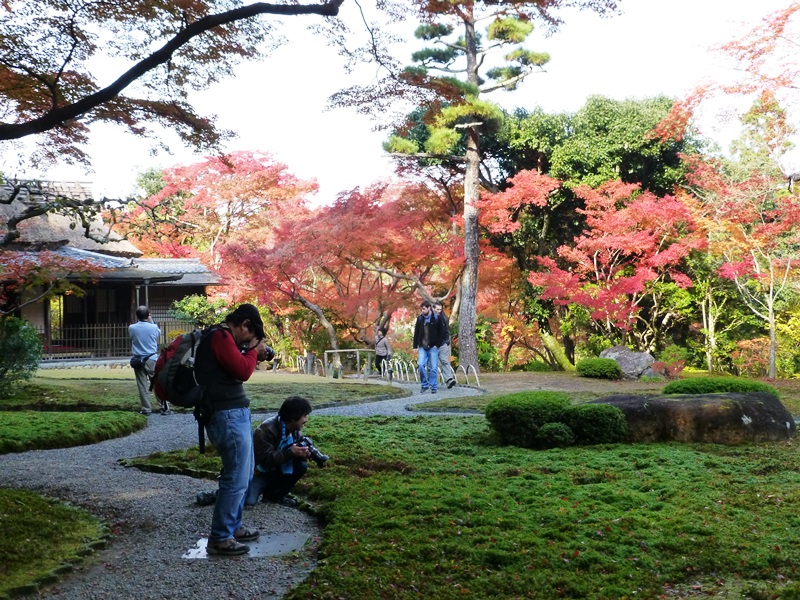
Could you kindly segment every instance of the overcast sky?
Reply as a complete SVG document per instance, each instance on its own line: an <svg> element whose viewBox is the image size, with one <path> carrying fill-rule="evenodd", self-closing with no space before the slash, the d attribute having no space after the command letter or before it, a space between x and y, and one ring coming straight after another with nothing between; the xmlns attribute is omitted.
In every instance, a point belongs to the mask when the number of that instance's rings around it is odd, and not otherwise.
<svg viewBox="0 0 800 600"><path fill-rule="evenodd" d="M513 93L495 93L488 97L509 109L520 107L530 110L538 106L548 111L574 111L591 95L600 94L616 99L652 97L661 94L680 98L705 79L722 77L731 67L709 48L745 33L764 16L788 4L786 0L762 0L758 3L740 0L618 0L622 15L602 19L591 13L565 12L563 28L548 39L535 33L525 46L552 54L546 72L532 75ZM327 203L339 192L390 176L393 167L381 148L387 132L374 131L374 123L350 110L324 111L328 95L353 83L367 83L374 72L364 71L348 77L334 51L299 26L292 35L296 41L275 51L266 61L239 66L236 76L193 98L200 113L217 113L220 127L236 131L238 136L227 145L228 149L269 151L300 177L317 179L321 187L318 201ZM150 156L150 144L123 133L111 125L94 126L90 150L95 173L87 173L83 168L63 166L28 175L51 179L94 181L95 194L121 198L134 192L136 175L149 167L162 168L201 160L165 134L176 154ZM704 124L704 133L724 139L727 134L718 122L711 120ZM345 2L343 18L353 20L354 2ZM397 46L397 56L405 62L413 49Z"/></svg>

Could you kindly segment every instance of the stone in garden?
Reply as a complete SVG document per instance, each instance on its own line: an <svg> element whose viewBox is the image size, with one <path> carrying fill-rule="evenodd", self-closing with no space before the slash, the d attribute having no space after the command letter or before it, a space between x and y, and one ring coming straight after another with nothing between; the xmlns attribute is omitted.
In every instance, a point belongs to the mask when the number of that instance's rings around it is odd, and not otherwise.
<svg viewBox="0 0 800 600"><path fill-rule="evenodd" d="M615 346L604 350L600 353L600 357L612 359L618 362L621 368L624 379L638 379L655 361L654 357L648 353L636 352L629 349L623 346Z"/></svg>
<svg viewBox="0 0 800 600"><path fill-rule="evenodd" d="M615 395L591 401L595 403L606 403L618 407L625 415L629 429L631 442L654 442L673 441L729 444L754 443L786 440L795 436L797 430L793 417L774 395L763 392L725 393L686 395Z"/></svg>

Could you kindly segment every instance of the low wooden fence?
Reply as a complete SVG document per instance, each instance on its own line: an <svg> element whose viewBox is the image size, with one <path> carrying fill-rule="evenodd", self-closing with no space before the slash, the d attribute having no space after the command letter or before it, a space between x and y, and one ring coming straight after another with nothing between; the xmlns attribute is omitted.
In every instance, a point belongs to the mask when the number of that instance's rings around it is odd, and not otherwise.
<svg viewBox="0 0 800 600"><path fill-rule="evenodd" d="M117 323L115 324L83 325L56 327L51 328L49 338L44 330L40 328L39 333L43 341L42 360L106 359L131 357L131 342L128 332L129 323ZM194 325L183 321L172 320L157 323L161 331L160 347L168 344L178 335L191 331Z"/></svg>

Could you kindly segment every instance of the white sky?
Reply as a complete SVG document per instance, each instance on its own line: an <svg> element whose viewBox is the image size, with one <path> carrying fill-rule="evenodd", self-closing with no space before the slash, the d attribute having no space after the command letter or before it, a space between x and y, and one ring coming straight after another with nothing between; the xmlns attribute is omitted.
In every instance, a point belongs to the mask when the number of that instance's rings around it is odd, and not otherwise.
<svg viewBox="0 0 800 600"><path fill-rule="evenodd" d="M791 0L618 0L622 15L602 19L590 12L565 12L562 30L547 39L535 33L525 46L552 54L546 72L530 76L515 93L498 92L486 97L510 109L520 107L531 110L538 106L549 112L577 110L591 94L600 94L616 99L652 97L661 94L680 98L703 80L723 76L726 68L720 56L708 48L744 34L764 16L787 5ZM238 132L226 149L270 151L300 178L316 178L321 187L318 202L328 203L338 192L391 176L393 166L380 147L387 135L385 131L373 131L375 123L351 110L324 111L329 94L354 83L367 83L375 71L363 71L352 76L345 74L340 57L305 30L303 20L297 19L291 42L260 63L247 63L238 68L236 77L192 98L201 114L217 113L219 126ZM202 158L181 147L171 133L164 134L175 154L150 156L150 143L128 135L112 125L94 126L89 152L93 159L94 174L76 166L58 166L39 173L17 174L44 178L93 181L96 195L123 197L135 192L135 177L146 168L189 164ZM341 16L349 21L354 17L355 3L346 1ZM397 55L402 62L410 62L411 47L396 47ZM725 131L715 132L715 123L705 123L705 134L725 138Z"/></svg>

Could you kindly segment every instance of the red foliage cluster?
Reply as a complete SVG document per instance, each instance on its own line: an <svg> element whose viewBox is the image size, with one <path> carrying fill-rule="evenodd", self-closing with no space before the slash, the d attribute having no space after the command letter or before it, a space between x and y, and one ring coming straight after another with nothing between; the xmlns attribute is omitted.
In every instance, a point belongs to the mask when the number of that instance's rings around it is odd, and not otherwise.
<svg viewBox="0 0 800 600"><path fill-rule="evenodd" d="M594 319L625 331L632 327L640 309L640 301L654 282L670 280L681 287L691 287L691 280L677 268L690 251L702 242L694 235L694 220L684 204L672 196L660 198L649 192L639 193L637 185L609 182L597 189L582 187L575 191L585 202L585 208L578 211L586 215L587 230L570 245L561 246L558 251L562 266L552 258L544 257L538 259L544 271L530 274L529 282L543 288L542 297L563 305L573 303L586 307Z"/></svg>

